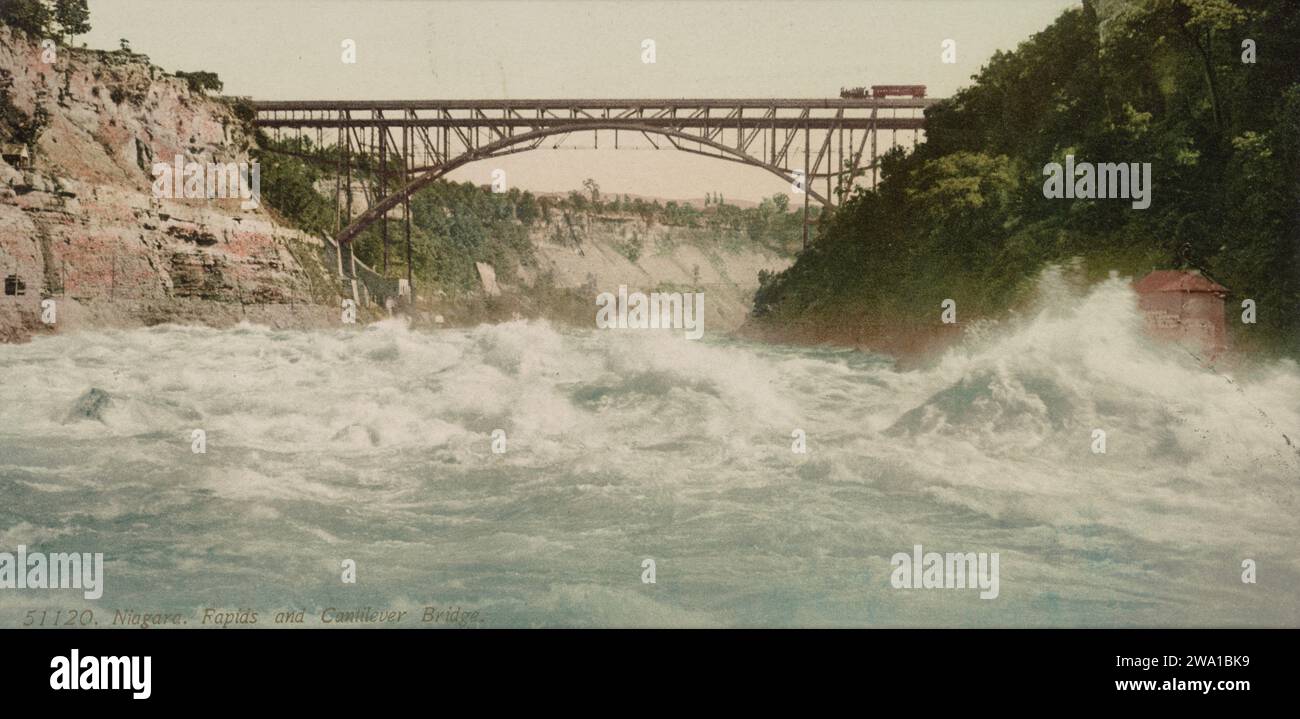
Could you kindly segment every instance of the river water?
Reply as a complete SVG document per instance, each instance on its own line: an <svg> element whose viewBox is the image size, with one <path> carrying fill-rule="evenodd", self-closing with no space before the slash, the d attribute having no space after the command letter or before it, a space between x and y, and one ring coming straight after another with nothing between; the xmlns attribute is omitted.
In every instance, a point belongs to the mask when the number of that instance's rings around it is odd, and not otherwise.
<svg viewBox="0 0 1300 719"><path fill-rule="evenodd" d="M1129 289L1115 281L1081 293L1047 292L1040 313L982 334L929 368L899 372L886 358L848 351L765 346L718 339L691 342L672 331L577 331L532 321L435 332L408 331L399 321L316 332L169 326L48 337L0 349L0 550L104 552L104 597L90 602L74 591L0 589L0 626L18 626L32 609L91 608L99 625L111 625L115 612L181 612L190 626L200 625L205 609L256 611L263 627L278 613L302 610L305 625L319 626L324 610L408 611L400 626L419 626L425 606L451 612L452 626L1300 626L1300 398L1300 373L1294 363L1273 361L1211 372L1180 350L1147 345ZM971 589L895 589L890 558L919 544L927 551L999 553L999 595L987 600ZM342 582L343 560L356 562L356 583ZM1095 429L1106 431L1106 453L1093 452ZM1244 560L1255 563L1257 582L1242 582ZM195 429L206 432L206 453L193 452ZM795 429L806 433L806 454L793 451ZM642 581L647 557L655 562L655 583ZM493 452L493 431L504 430L504 453Z"/></svg>

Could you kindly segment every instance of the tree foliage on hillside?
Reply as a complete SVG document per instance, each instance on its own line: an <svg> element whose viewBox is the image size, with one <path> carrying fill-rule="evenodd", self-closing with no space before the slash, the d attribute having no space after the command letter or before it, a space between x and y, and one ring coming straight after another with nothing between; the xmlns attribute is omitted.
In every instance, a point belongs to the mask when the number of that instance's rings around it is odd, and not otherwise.
<svg viewBox="0 0 1300 719"><path fill-rule="evenodd" d="M21 30L31 37L41 38L56 34L67 36L69 44L76 35L84 34L90 31L89 14L86 0L3 0L0 4L0 23Z"/></svg>
<svg viewBox="0 0 1300 719"><path fill-rule="evenodd" d="M20 30L33 37L43 37L48 34L53 20L53 16L47 4L41 0L5 0L0 6L0 22L16 29Z"/></svg>
<svg viewBox="0 0 1300 719"><path fill-rule="evenodd" d="M469 183L437 182L412 196L412 269L418 286L440 288L452 292L469 290L479 285L475 262L492 263L502 281L512 279L520 267L532 261L533 249L527 238L527 225L539 218L538 200L530 193L515 189L495 194ZM309 138L288 138L277 141L263 134L259 137L262 198L274 211L303 230L322 236L334 236L336 227L333 186L339 159L336 149L315 147ZM390 276L405 277L407 267L404 229L399 210L388 219L388 253ZM376 222L352 240L357 258L371 267L382 268L384 253L381 224ZM353 178L357 182L378 164L375 158L353 152ZM353 189L354 208L360 208L363 200L359 185Z"/></svg>
<svg viewBox="0 0 1300 719"><path fill-rule="evenodd" d="M1011 52L998 52L965 89L927 112L927 140L911 154L894 153L883 158L883 179L878 191L859 190L821 225L817 242L788 272L765 278L754 312L792 322L824 318L833 306L915 320L935 317L942 298L955 298L967 317L999 314L1022 298L1043 265L1081 256L1092 277L1104 277L1109 268L1140 276L1153 268L1199 266L1231 290L1229 309L1249 297L1260 307L1256 339L1300 351L1300 34L1300 9L1290 0L1151 0L1129 5L1129 12L1107 25L1103 40L1093 2L1069 11ZM1090 162L1152 163L1152 206L1139 211L1123 200L1047 199L1043 195L1044 167L1069 155ZM1242 62L1246 38L1257 47L1256 63ZM845 311L847 323L864 319Z"/></svg>
<svg viewBox="0 0 1300 719"><path fill-rule="evenodd" d="M224 86L217 74L206 71L197 71L189 72L177 71L175 74L176 77L186 80L188 87L192 92L204 94L208 91L221 92Z"/></svg>
<svg viewBox="0 0 1300 719"><path fill-rule="evenodd" d="M14 105L11 98L11 91L13 84L13 77L9 70L0 67L0 141L9 142L25 145L32 145L49 122L49 112L39 104L30 116Z"/></svg>
<svg viewBox="0 0 1300 719"><path fill-rule="evenodd" d="M90 31L91 27L89 23L89 10L87 6L87 0L56 0L54 10L54 19L58 24L62 33L68 36L68 44L71 45L77 35L82 35Z"/></svg>

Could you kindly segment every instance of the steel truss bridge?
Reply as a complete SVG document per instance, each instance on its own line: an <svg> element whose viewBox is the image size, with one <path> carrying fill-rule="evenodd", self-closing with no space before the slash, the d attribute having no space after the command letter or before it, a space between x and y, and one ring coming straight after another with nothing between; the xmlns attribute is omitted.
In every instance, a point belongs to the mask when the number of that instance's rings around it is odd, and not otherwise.
<svg viewBox="0 0 1300 719"><path fill-rule="evenodd" d="M343 249L363 230L401 207L410 282L410 195L468 163L541 148L559 148L574 135L590 134L597 149L602 139L611 148L671 149L754 166L804 187L805 246L809 198L828 208L869 173L871 185L877 183L882 131L890 133L885 151L898 145L899 132L914 147L924 129L924 110L938 99L865 97L826 99L593 99L373 101L255 101L255 125L278 137L307 137L317 149L334 147L336 236L343 273ZM354 216L351 190L355 179L361 183L367 201L365 210ZM380 223L385 274L388 262L388 222Z"/></svg>

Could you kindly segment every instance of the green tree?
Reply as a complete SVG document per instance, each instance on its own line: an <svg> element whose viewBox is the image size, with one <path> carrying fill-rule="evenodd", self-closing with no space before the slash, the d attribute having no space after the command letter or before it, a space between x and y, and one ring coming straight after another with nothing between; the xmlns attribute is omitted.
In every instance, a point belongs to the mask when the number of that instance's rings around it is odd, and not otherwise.
<svg viewBox="0 0 1300 719"><path fill-rule="evenodd" d="M1216 55L1216 38L1221 34L1245 22L1248 17L1247 12L1228 0L1160 0L1155 3L1152 16L1171 24L1194 51L1200 63L1216 129L1222 132L1224 123L1222 104L1220 96Z"/></svg>
<svg viewBox="0 0 1300 719"><path fill-rule="evenodd" d="M205 93L209 90L216 92L220 92L223 88L223 83L215 73L205 71L185 72L178 71L174 74L179 78L185 79L191 91L198 93Z"/></svg>
<svg viewBox="0 0 1300 719"><path fill-rule="evenodd" d="M87 6L87 0L56 0L54 14L54 18L58 23L62 32L68 36L68 44L71 45L76 35L84 34L90 31L91 27L89 23L89 10Z"/></svg>
<svg viewBox="0 0 1300 719"><path fill-rule="evenodd" d="M1017 183L1009 158L1002 156L991 157L981 153L960 152L926 163L917 175L919 187L908 189L910 204L917 208L931 242L964 253L976 252L989 245L988 239L1006 234L1003 228L1014 222L1013 206Z"/></svg>
<svg viewBox="0 0 1300 719"><path fill-rule="evenodd" d="M294 138L278 142L267 140L262 143L269 151L260 152L261 195L265 203L301 229L316 234L333 234L335 227L332 201L316 191L315 184L324 177L320 164L307 162L297 155L310 155L313 151L309 138Z"/></svg>
<svg viewBox="0 0 1300 719"><path fill-rule="evenodd" d="M584 188L589 194L594 205L599 205L600 201L600 190L599 186L594 179L588 178L582 182Z"/></svg>
<svg viewBox="0 0 1300 719"><path fill-rule="evenodd" d="M519 221L527 226L532 224L541 216L541 211L534 195L530 191L525 191L521 193L518 203L516 206L516 216Z"/></svg>
<svg viewBox="0 0 1300 719"><path fill-rule="evenodd" d="M52 19L49 9L41 0L2 0L0 4L0 22L20 30L33 37L42 37L48 34Z"/></svg>

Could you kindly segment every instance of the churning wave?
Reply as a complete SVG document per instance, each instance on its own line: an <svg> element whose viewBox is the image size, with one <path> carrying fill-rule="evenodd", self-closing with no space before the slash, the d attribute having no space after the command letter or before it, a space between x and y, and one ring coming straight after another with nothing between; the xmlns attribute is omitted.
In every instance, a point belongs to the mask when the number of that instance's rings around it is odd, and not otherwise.
<svg viewBox="0 0 1300 719"><path fill-rule="evenodd" d="M197 610L205 607L319 611L334 606L474 608L485 626L904 625L924 626L1297 625L1300 621L1300 454L1300 370L1288 360L1210 370L1186 352L1146 341L1131 290L1118 280L1073 292L1048 280L1038 310L977 335L926 370L898 371L888 359L855 352L682 339L679 332L566 330L539 321L428 333L410 331L399 320L329 332L280 331L246 325L230 330L172 326L49 337L0 352L0 549L20 545L107 553L104 608ZM961 590L894 590L888 558L918 544L929 550L1001 553L1001 596L990 601ZM16 621L31 598L0 595L0 616ZM358 584L339 583L341 560L357 561ZM1246 558L1259 566L1259 584L1240 581ZM657 561L656 584L641 583L644 558ZM807 453L792 452L794 430L806 433ZM192 452L195 429L206 435L206 454ZM1106 453L1094 453L1095 429L1106 432Z"/></svg>

